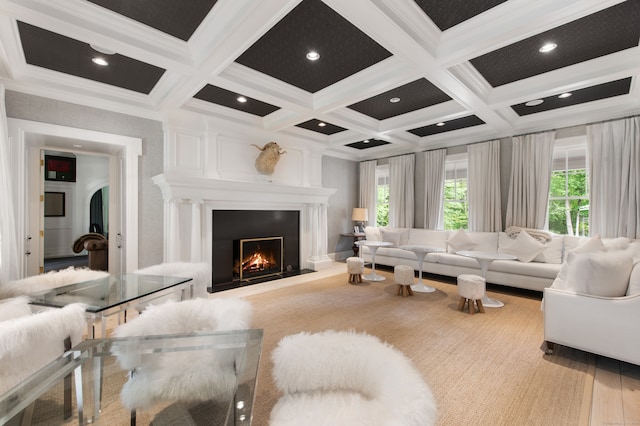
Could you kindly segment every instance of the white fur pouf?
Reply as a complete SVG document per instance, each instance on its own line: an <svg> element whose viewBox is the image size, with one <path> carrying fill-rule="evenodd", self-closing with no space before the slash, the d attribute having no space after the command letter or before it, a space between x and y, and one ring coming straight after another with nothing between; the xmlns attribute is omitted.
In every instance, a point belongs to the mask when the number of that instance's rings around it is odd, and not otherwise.
<svg viewBox="0 0 640 426"><path fill-rule="evenodd" d="M479 312L484 313L484 308L481 300L485 293L486 282L485 279L480 276L472 274L463 274L457 277L457 285L460 298L458 307L461 312L464 308L467 301L470 315L475 312L474 301L477 304Z"/></svg>
<svg viewBox="0 0 640 426"><path fill-rule="evenodd" d="M349 283L353 284L362 283L362 275L364 272L364 259L357 257L349 257L346 261L347 265L347 269L349 276Z"/></svg>
<svg viewBox="0 0 640 426"><path fill-rule="evenodd" d="M414 284L414 269L407 265L397 265L394 269L394 280L398 286L398 290L397 294L404 296L412 296L413 292L410 286Z"/></svg>
<svg viewBox="0 0 640 426"><path fill-rule="evenodd" d="M371 335L352 332L327 331L315 334L301 333L283 338L272 353L273 375L277 388L284 393L271 412L270 426L297 425L382 425L425 426L434 424L437 416L436 402L430 389L413 363L398 350Z"/></svg>

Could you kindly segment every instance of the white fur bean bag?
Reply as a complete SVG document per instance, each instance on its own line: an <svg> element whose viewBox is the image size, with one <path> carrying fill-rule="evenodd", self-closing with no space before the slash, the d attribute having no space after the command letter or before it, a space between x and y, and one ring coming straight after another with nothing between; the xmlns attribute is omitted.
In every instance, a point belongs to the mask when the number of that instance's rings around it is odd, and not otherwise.
<svg viewBox="0 0 640 426"><path fill-rule="evenodd" d="M21 297L9 298L11 299L0 300L0 322L20 317L25 316L31 315L32 313L29 303L29 298L25 296L19 296Z"/></svg>
<svg viewBox="0 0 640 426"><path fill-rule="evenodd" d="M65 353L64 340L70 336L72 347L80 343L86 325L85 312L85 306L80 304L73 304L60 309L54 309L5 321L0 324L0 394L4 393L38 370Z"/></svg>
<svg viewBox="0 0 640 426"><path fill-rule="evenodd" d="M212 272L211 266L205 262L169 262L155 265L140 269L134 272L135 274L156 275L178 277L193 278L193 283L194 297L208 298L209 294L207 288L211 286ZM177 294L167 300L179 300L179 295Z"/></svg>
<svg viewBox="0 0 640 426"><path fill-rule="evenodd" d="M272 354L274 366L273 375L277 388L284 393L271 412L270 426L295 425L374 425L423 426L435 424L437 412L435 400L430 389L410 360L397 350L373 336L348 332L325 331L317 334L302 333L283 338Z"/></svg>
<svg viewBox="0 0 640 426"><path fill-rule="evenodd" d="M32 276L23 279L5 282L0 284L0 299L27 295L48 290L66 285L92 280L109 276L108 272L91 270L87 268L78 268L70 267L66 269Z"/></svg>
<svg viewBox="0 0 640 426"><path fill-rule="evenodd" d="M118 363L123 369L133 371L132 376L123 387L120 400L127 409L146 409L158 401L169 400L203 401L221 398L229 398L235 389L236 377L234 366L235 356L233 350L223 355L205 349L177 352L143 353L136 347L123 341L122 345L114 344L113 352L118 356ZM169 301L159 305L150 305L142 314L131 321L116 328L113 337L142 336L217 331L243 330L250 327L252 316L252 308L249 302L239 299L192 299L180 302Z"/></svg>

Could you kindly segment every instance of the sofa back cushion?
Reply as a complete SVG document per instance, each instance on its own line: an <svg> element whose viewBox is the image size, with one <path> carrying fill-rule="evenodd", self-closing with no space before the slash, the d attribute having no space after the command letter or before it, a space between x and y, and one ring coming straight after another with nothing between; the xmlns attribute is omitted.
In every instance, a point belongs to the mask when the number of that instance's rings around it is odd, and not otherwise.
<svg viewBox="0 0 640 426"><path fill-rule="evenodd" d="M563 244L564 236L554 236L551 240L544 243L542 251L533 258L533 262L556 264L561 264L563 259L562 257L563 253ZM499 252L504 252L504 247L516 240L504 232L500 232L498 242Z"/></svg>
<svg viewBox="0 0 640 426"><path fill-rule="evenodd" d="M626 295L629 296L640 293L640 262L635 262L630 275L629 282L627 290Z"/></svg>
<svg viewBox="0 0 640 426"><path fill-rule="evenodd" d="M412 228L409 232L409 237L408 244L415 245L422 245L440 248L446 251L447 245L447 240L450 234L450 231L426 229Z"/></svg>
<svg viewBox="0 0 640 426"><path fill-rule="evenodd" d="M364 230L365 234L365 239L369 241L382 241L380 232L380 228L371 226L366 226Z"/></svg>
<svg viewBox="0 0 640 426"><path fill-rule="evenodd" d="M385 226L380 228L381 241L391 242L396 246L405 245L408 243L410 228L394 228Z"/></svg>
<svg viewBox="0 0 640 426"><path fill-rule="evenodd" d="M567 280L577 293L606 297L620 297L626 294L633 265L632 257L622 251L578 252L569 253L568 262L569 267Z"/></svg>

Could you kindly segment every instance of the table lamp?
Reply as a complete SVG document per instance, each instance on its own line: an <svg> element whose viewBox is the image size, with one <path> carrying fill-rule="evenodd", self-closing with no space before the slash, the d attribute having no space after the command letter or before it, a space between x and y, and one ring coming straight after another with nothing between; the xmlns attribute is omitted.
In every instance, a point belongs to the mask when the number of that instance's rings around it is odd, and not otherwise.
<svg viewBox="0 0 640 426"><path fill-rule="evenodd" d="M366 208L353 208L352 215L352 219L355 223L356 221L357 227L359 232L364 232L364 223L368 221L368 209Z"/></svg>

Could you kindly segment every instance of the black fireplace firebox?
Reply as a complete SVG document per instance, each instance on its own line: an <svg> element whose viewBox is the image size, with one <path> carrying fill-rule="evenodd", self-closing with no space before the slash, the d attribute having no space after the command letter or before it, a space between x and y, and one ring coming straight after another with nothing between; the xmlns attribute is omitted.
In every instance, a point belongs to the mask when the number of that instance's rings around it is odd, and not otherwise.
<svg viewBox="0 0 640 426"><path fill-rule="evenodd" d="M234 280L248 280L273 275L281 274L283 270L283 237L269 237L263 238L242 239L234 241Z"/></svg>

